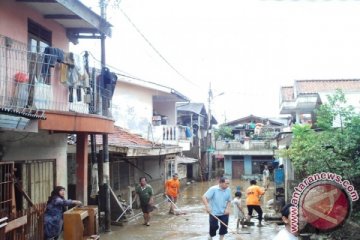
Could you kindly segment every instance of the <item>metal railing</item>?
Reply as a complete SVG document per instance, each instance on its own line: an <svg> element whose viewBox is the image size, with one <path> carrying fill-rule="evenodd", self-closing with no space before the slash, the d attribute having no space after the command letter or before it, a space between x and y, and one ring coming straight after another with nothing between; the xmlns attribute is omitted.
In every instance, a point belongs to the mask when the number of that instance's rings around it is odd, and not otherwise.
<svg viewBox="0 0 360 240"><path fill-rule="evenodd" d="M66 64L54 62L55 55L27 51L27 45L0 35L0 106L5 108L46 110L74 112L89 114L95 114L110 117L112 105L111 104L112 90L104 87L100 87L99 82L100 70L94 69L90 69L89 80L95 82L94 87L83 84L80 80L76 83L61 80L68 77L66 70L71 67Z"/></svg>

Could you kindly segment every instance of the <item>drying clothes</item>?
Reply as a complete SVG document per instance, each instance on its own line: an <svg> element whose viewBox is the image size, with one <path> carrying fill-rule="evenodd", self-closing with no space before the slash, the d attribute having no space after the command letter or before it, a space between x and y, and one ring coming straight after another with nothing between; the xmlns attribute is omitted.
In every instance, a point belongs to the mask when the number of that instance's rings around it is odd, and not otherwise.
<svg viewBox="0 0 360 240"><path fill-rule="evenodd" d="M68 80L67 84L70 86L77 87L89 88L90 86L88 73L86 72L82 56L69 52L70 53L65 53L64 62L65 63L69 66L68 75Z"/></svg>
<svg viewBox="0 0 360 240"><path fill-rule="evenodd" d="M68 65L63 63L60 66L60 82L64 84L67 83L68 79Z"/></svg>
<svg viewBox="0 0 360 240"><path fill-rule="evenodd" d="M63 62L64 58L64 54L63 50L59 49L60 48L46 47L44 50L44 59L42 67L42 71L41 71L44 76L49 75L49 73L50 67L54 67L57 61L58 62Z"/></svg>
<svg viewBox="0 0 360 240"><path fill-rule="evenodd" d="M105 66L102 70L101 74L98 78L99 82L101 96L108 99L109 100L112 98L115 88L117 80L117 76L115 73L109 72L111 71L107 68Z"/></svg>

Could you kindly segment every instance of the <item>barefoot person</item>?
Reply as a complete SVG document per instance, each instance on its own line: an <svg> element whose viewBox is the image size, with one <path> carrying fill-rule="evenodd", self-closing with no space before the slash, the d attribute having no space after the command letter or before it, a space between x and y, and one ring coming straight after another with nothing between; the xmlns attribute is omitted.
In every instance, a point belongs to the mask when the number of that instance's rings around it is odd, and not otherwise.
<svg viewBox="0 0 360 240"><path fill-rule="evenodd" d="M175 206L174 205L177 201L177 199L180 193L180 183L178 179L178 174L176 173L174 173L172 179L167 180L165 184L165 193L170 200L169 199L170 204L170 208L169 212L170 214L174 214L175 213L174 210Z"/></svg>
<svg viewBox="0 0 360 240"><path fill-rule="evenodd" d="M258 214L258 219L259 221L258 226L261 227L262 225L262 216L263 212L260 205L260 196L264 194L265 192L263 189L256 185L257 184L256 180L251 180L250 183L251 186L247 188L246 193L247 197L246 199L246 203L248 210L247 222L249 222L251 218L254 209Z"/></svg>
<svg viewBox="0 0 360 240"><path fill-rule="evenodd" d="M240 191L236 192L235 193L235 197L232 202L234 209L234 215L237 220L237 224L236 227L238 231L240 224L241 222L242 227L244 227L245 215L242 208L241 197L242 195Z"/></svg>
<svg viewBox="0 0 360 240"><path fill-rule="evenodd" d="M231 191L229 187L229 179L223 177L219 178L219 184L214 186L210 187L203 196L202 199L205 206L206 210L209 214L209 238L207 239L212 239L216 234L217 228L218 230L220 224L220 231L219 229L220 240L224 239L224 236L227 232L227 228L224 224L219 223L215 216L227 225L228 225L229 217L231 202Z"/></svg>
<svg viewBox="0 0 360 240"><path fill-rule="evenodd" d="M147 185L146 177L140 177L139 181L140 183L136 188L135 190L137 194L137 197L139 197L141 209L142 209L144 221L144 225L149 226L151 226L149 222L151 217L150 213L152 212L153 208L154 200L153 191L152 187L148 184Z"/></svg>

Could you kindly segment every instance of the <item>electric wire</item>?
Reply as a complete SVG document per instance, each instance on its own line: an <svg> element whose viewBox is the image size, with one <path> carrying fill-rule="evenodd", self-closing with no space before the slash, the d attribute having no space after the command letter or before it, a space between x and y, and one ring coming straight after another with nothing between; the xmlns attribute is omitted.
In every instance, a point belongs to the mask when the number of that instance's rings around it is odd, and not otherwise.
<svg viewBox="0 0 360 240"><path fill-rule="evenodd" d="M134 23L130 18L124 11L123 9L119 8L120 11L125 17L132 26L140 35L154 51L169 67L173 70L183 79L189 83L195 86L200 87L199 85L190 80L177 70L157 49L135 24Z"/></svg>
<svg viewBox="0 0 360 240"><path fill-rule="evenodd" d="M139 77L133 75L124 71L119 69L119 68L112 66L108 64L105 65L111 69L111 70L115 70L115 74L120 76L136 80L146 83L148 83L153 84L158 86L172 89L172 88L161 84L146 80L143 79ZM99 63L101 63L101 61L94 56L90 51L87 51L89 54L93 59L95 61Z"/></svg>

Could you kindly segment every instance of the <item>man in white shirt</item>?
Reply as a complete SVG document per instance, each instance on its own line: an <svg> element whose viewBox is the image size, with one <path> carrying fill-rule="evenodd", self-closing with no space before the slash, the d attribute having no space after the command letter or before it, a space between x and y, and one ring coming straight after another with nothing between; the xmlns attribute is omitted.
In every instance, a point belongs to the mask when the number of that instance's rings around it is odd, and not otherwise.
<svg viewBox="0 0 360 240"><path fill-rule="evenodd" d="M275 240L295 240L299 239L291 232L291 207L295 207L291 204L287 204L282 208L281 212L282 216L282 220L283 220L285 224L285 228L279 231L277 235L272 239Z"/></svg>

